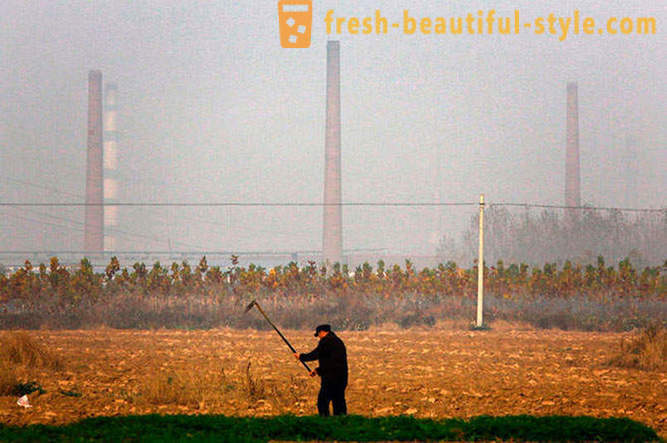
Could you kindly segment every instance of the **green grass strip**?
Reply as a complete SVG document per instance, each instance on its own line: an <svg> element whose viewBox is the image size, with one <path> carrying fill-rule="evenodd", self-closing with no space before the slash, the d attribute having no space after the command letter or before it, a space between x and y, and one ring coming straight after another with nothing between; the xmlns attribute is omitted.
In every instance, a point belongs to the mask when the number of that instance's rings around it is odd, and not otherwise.
<svg viewBox="0 0 667 443"><path fill-rule="evenodd" d="M401 416L370 418L359 416L351 416L323 418L315 416L231 417L220 415L144 415L140 416L106 417L93 418L63 426L33 425L22 427L0 425L0 441L147 441L191 441L266 442L270 440L306 441L311 440L362 441L437 441L458 440L573 441L660 441L654 430L638 422L625 418L605 418L557 416L537 417L527 415L494 417L480 416L468 420L458 419L435 420Z"/></svg>

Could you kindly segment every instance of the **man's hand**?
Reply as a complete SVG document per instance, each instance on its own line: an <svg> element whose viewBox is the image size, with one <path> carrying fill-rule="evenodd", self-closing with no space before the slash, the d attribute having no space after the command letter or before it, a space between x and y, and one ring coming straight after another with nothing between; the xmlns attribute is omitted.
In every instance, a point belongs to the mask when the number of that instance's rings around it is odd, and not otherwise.
<svg viewBox="0 0 667 443"><path fill-rule="evenodd" d="M309 373L311 377L315 377L317 375L317 371L315 370L311 370L313 371L309 371L311 372Z"/></svg>
<svg viewBox="0 0 667 443"><path fill-rule="evenodd" d="M294 353L295 358L298 360L300 360L301 354L299 353Z"/></svg>

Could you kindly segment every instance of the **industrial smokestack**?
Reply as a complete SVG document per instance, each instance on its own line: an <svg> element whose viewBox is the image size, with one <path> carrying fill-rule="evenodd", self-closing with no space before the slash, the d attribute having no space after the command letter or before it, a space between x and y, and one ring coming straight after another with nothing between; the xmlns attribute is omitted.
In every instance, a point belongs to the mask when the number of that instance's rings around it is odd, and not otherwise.
<svg viewBox="0 0 667 443"><path fill-rule="evenodd" d="M342 261L342 217L341 196L341 139L340 116L340 46L338 41L328 41L327 46L327 85L326 108L325 161L324 194L323 223L323 262L331 264Z"/></svg>
<svg viewBox="0 0 667 443"><path fill-rule="evenodd" d="M98 254L103 252L103 224L104 220L103 195L103 126L102 103L102 72L94 70L89 72L88 83L88 123L87 146L86 193L84 245L84 251L88 254Z"/></svg>
<svg viewBox="0 0 667 443"><path fill-rule="evenodd" d="M580 165L579 142L578 103L578 91L576 82L568 82L567 87L567 108L566 127L567 135L566 158L565 187L565 206L572 207L577 207L581 205L580 182ZM567 212L570 217L574 216L578 210L568 208Z"/></svg>
<svg viewBox="0 0 667 443"><path fill-rule="evenodd" d="M104 107L105 111L104 116L104 150L103 154L104 194L104 247L105 251L114 251L117 247L113 231L118 225L118 208L110 205L118 202L118 183L117 179L118 161L118 143L117 120L117 111L118 107L117 96L118 89L116 84L110 83L106 85Z"/></svg>

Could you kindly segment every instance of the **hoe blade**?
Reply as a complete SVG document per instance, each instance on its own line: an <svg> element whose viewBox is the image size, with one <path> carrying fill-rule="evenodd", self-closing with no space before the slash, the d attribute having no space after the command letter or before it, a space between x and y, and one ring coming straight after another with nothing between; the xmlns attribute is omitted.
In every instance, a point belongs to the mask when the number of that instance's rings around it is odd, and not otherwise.
<svg viewBox="0 0 667 443"><path fill-rule="evenodd" d="M254 299L246 308L244 312L244 314L248 312L252 309L256 302Z"/></svg>

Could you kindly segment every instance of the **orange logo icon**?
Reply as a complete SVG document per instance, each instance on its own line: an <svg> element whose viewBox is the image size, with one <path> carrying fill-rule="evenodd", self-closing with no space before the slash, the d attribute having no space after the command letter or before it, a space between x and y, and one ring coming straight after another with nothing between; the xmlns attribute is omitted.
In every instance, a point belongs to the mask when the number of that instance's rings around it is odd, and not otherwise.
<svg viewBox="0 0 667 443"><path fill-rule="evenodd" d="M281 47L285 48L309 48L311 41L312 9L312 0L279 0L278 5L278 12Z"/></svg>

